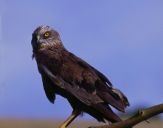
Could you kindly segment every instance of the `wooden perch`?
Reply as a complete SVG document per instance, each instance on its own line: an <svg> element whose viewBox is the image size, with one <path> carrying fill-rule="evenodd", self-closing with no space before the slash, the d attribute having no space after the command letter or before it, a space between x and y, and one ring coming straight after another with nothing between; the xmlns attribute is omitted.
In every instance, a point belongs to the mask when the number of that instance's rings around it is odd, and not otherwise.
<svg viewBox="0 0 163 128"><path fill-rule="evenodd" d="M139 110L138 113L137 113L133 116L123 121L115 123L109 125L99 126L91 126L88 128L130 128L141 122L150 118L156 115L163 113L163 104L158 104L160 105L156 105L152 107L142 110Z"/></svg>

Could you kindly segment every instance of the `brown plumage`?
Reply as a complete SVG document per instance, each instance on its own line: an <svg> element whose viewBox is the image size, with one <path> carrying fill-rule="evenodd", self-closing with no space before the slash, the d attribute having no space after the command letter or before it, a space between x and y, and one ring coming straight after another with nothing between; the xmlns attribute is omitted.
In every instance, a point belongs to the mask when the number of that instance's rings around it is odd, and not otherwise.
<svg viewBox="0 0 163 128"><path fill-rule="evenodd" d="M104 122L104 120L115 122L122 120L111 110L110 105L123 112L125 111L125 107L129 105L128 101L126 97L120 90L113 88L111 82L103 74L83 60L73 54L66 49L63 45L58 33L55 30L48 26L39 26L33 33L32 42L33 52L33 56L36 60L38 67L38 69L42 77L43 84L46 95L50 102L54 103L55 98L55 94L58 94L64 97L68 100L72 107L77 113L75 117L70 121L65 124L61 126L62 128L67 126L74 118L80 114L80 113L85 112L89 114L98 120Z"/></svg>

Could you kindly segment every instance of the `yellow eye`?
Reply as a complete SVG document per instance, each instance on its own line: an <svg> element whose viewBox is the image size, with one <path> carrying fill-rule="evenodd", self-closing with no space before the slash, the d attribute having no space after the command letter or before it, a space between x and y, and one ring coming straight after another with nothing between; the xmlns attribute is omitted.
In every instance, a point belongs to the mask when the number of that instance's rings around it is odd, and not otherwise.
<svg viewBox="0 0 163 128"><path fill-rule="evenodd" d="M49 32L45 32L44 35L45 38L49 37L50 33L49 35Z"/></svg>

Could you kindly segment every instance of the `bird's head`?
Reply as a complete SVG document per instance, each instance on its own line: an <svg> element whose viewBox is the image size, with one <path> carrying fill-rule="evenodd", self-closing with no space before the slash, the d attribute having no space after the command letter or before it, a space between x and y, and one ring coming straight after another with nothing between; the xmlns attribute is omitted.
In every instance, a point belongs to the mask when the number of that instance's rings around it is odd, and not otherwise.
<svg viewBox="0 0 163 128"><path fill-rule="evenodd" d="M60 38L59 33L49 26L40 26L38 27L34 30L34 31L32 35L32 39L31 43L33 48L33 50L38 50L39 48L43 48L51 46L57 46L55 47L62 46L62 43Z"/></svg>

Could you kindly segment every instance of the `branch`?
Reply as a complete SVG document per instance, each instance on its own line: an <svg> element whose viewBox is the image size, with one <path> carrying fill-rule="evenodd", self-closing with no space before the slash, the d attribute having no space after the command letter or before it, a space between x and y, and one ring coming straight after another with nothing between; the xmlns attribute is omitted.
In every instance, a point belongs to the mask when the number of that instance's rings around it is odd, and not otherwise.
<svg viewBox="0 0 163 128"><path fill-rule="evenodd" d="M137 124L154 116L159 114L163 113L163 104L158 104L160 105L156 105L152 107L139 111L133 116L123 121L122 121L108 125L100 126L91 126L88 128L129 128L136 125Z"/></svg>

